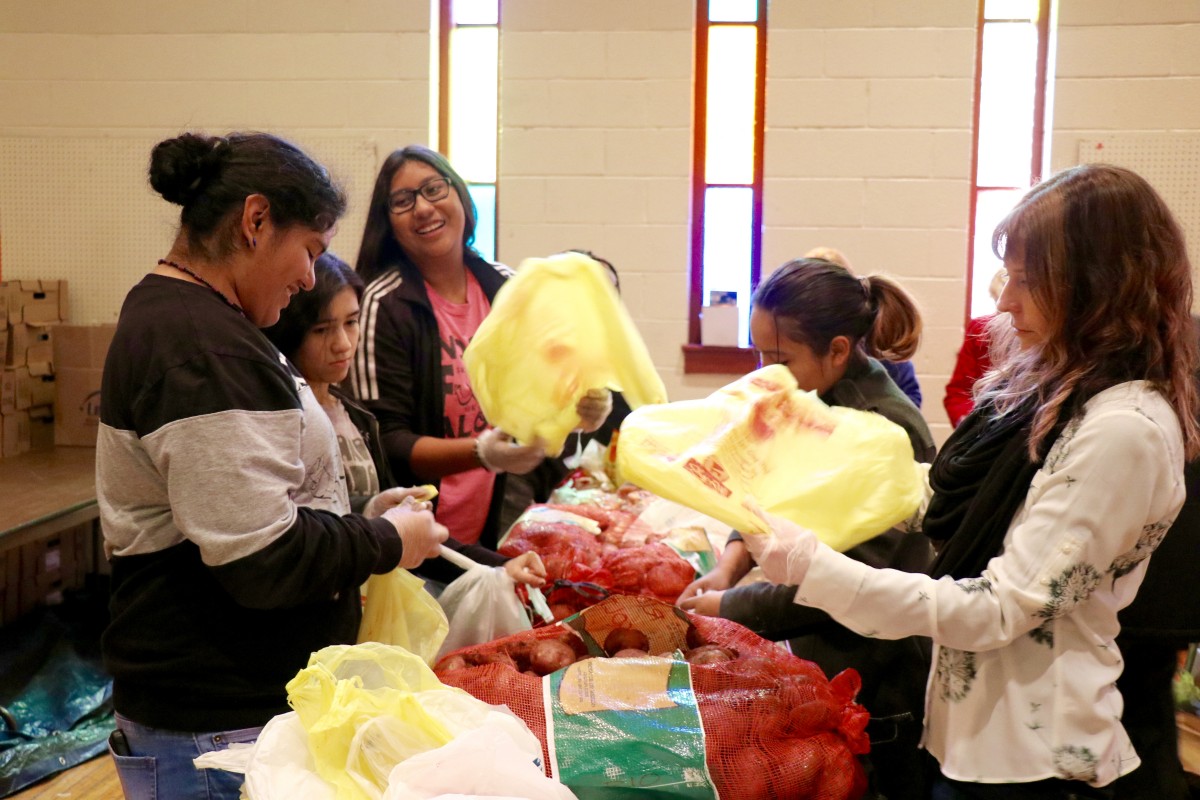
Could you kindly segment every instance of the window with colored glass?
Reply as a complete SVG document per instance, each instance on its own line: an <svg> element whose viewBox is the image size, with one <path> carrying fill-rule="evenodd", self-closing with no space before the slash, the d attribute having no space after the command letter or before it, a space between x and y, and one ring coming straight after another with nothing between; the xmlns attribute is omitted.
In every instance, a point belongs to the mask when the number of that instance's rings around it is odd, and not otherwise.
<svg viewBox="0 0 1200 800"><path fill-rule="evenodd" d="M735 293L738 310L737 346L748 347L748 320L751 290L758 280L761 266L762 184L766 30L767 0L698 0L697 4L692 193L692 227L689 343L701 344L701 315L713 299Z"/></svg>

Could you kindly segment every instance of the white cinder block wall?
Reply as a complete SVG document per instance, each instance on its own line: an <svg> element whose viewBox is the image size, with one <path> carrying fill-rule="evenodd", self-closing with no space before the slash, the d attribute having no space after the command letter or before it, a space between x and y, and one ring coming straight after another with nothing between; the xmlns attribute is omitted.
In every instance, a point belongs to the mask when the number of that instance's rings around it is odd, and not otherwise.
<svg viewBox="0 0 1200 800"><path fill-rule="evenodd" d="M902 279L923 305L928 333L916 363L926 397L925 412L940 440L948 433L940 398L959 340L964 304L976 4L968 1L776 0L771 7L768 59L764 272L818 244L839 247L862 272L884 271ZM429 138L430 0L215 0L189 4L143 0L0 0L0 137L164 137L184 129L268 128L300 140L372 140L380 151ZM610 258L621 271L625 297L673 397L696 397L729 380L724 376L683 376L680 347L686 336L693 4L688 0L503 0L499 257L508 263L570 247L588 247ZM1076 139L1102 135L1200 130L1200 7L1192 0L1061 0L1052 159L1055 169L1076 162ZM55 183L68 211L49 228L70 224L72 187L87 179L86 163L70 170L51 165L35 180ZM4 262L4 278L65 277L54 263ZM350 255L356 250L360 230L346 224L334 245ZM140 224L112 197L113 230ZM111 275L114 284L130 285L144 265L134 264ZM0 237L26 234L5 229L0 208ZM355 205L370 188L355 186Z"/></svg>

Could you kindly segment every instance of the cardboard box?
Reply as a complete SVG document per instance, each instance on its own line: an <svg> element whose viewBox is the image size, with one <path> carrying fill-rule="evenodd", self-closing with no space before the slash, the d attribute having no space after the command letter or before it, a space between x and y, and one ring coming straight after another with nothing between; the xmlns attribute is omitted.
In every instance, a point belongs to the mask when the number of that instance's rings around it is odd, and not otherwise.
<svg viewBox="0 0 1200 800"><path fill-rule="evenodd" d="M58 445L79 446L95 446L100 418L100 387L103 370L91 369L66 368L56 374L57 394L54 410L54 443Z"/></svg>
<svg viewBox="0 0 1200 800"><path fill-rule="evenodd" d="M17 280L0 283L0 295L4 296L10 325L16 325L21 323L39 325L68 320L67 295L66 280Z"/></svg>
<svg viewBox="0 0 1200 800"><path fill-rule="evenodd" d="M30 417L27 411L17 411L0 415L0 457L9 458L29 451L31 447Z"/></svg>
<svg viewBox="0 0 1200 800"><path fill-rule="evenodd" d="M54 414L54 440L56 445L95 446L99 422L100 390L104 360L116 329L115 323L91 326L61 325L56 327L54 343L56 370L56 398Z"/></svg>
<svg viewBox="0 0 1200 800"><path fill-rule="evenodd" d="M55 326L53 335L52 360L56 367L67 368L102 369L106 355L116 330L116 324L111 323L95 325L80 325L64 324Z"/></svg>
<svg viewBox="0 0 1200 800"><path fill-rule="evenodd" d="M54 374L39 375L33 374L28 367L4 368L0 377L0 413L27 410L34 406L53 406L56 395L56 383Z"/></svg>
<svg viewBox="0 0 1200 800"><path fill-rule="evenodd" d="M53 406L36 406L29 409L30 417L30 451L38 451L51 450L55 445L55 431Z"/></svg>
<svg viewBox="0 0 1200 800"><path fill-rule="evenodd" d="M46 375L53 373L54 350L53 343L55 328L43 325L30 325L21 323L9 327L5 363L5 367L28 367L33 374Z"/></svg>

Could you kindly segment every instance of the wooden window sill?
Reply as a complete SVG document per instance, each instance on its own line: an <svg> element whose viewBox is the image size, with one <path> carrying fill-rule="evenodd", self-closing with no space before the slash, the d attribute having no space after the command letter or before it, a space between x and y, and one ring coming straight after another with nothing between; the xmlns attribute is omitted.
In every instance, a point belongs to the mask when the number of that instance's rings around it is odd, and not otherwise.
<svg viewBox="0 0 1200 800"><path fill-rule="evenodd" d="M757 355L754 349L737 347L690 344L684 344L682 348L684 359L684 374L716 374L743 375L752 371L758 367Z"/></svg>

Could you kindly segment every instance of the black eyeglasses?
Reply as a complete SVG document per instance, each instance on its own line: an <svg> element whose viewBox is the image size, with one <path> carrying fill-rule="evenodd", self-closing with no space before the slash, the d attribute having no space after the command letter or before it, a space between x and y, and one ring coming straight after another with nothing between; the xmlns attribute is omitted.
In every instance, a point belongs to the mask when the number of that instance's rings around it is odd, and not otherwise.
<svg viewBox="0 0 1200 800"><path fill-rule="evenodd" d="M450 189L450 182L444 176L427 181L415 190L407 189L398 190L390 195L388 199L388 210L395 215L400 215L410 211L414 208L418 194L431 203L443 199L448 196Z"/></svg>

